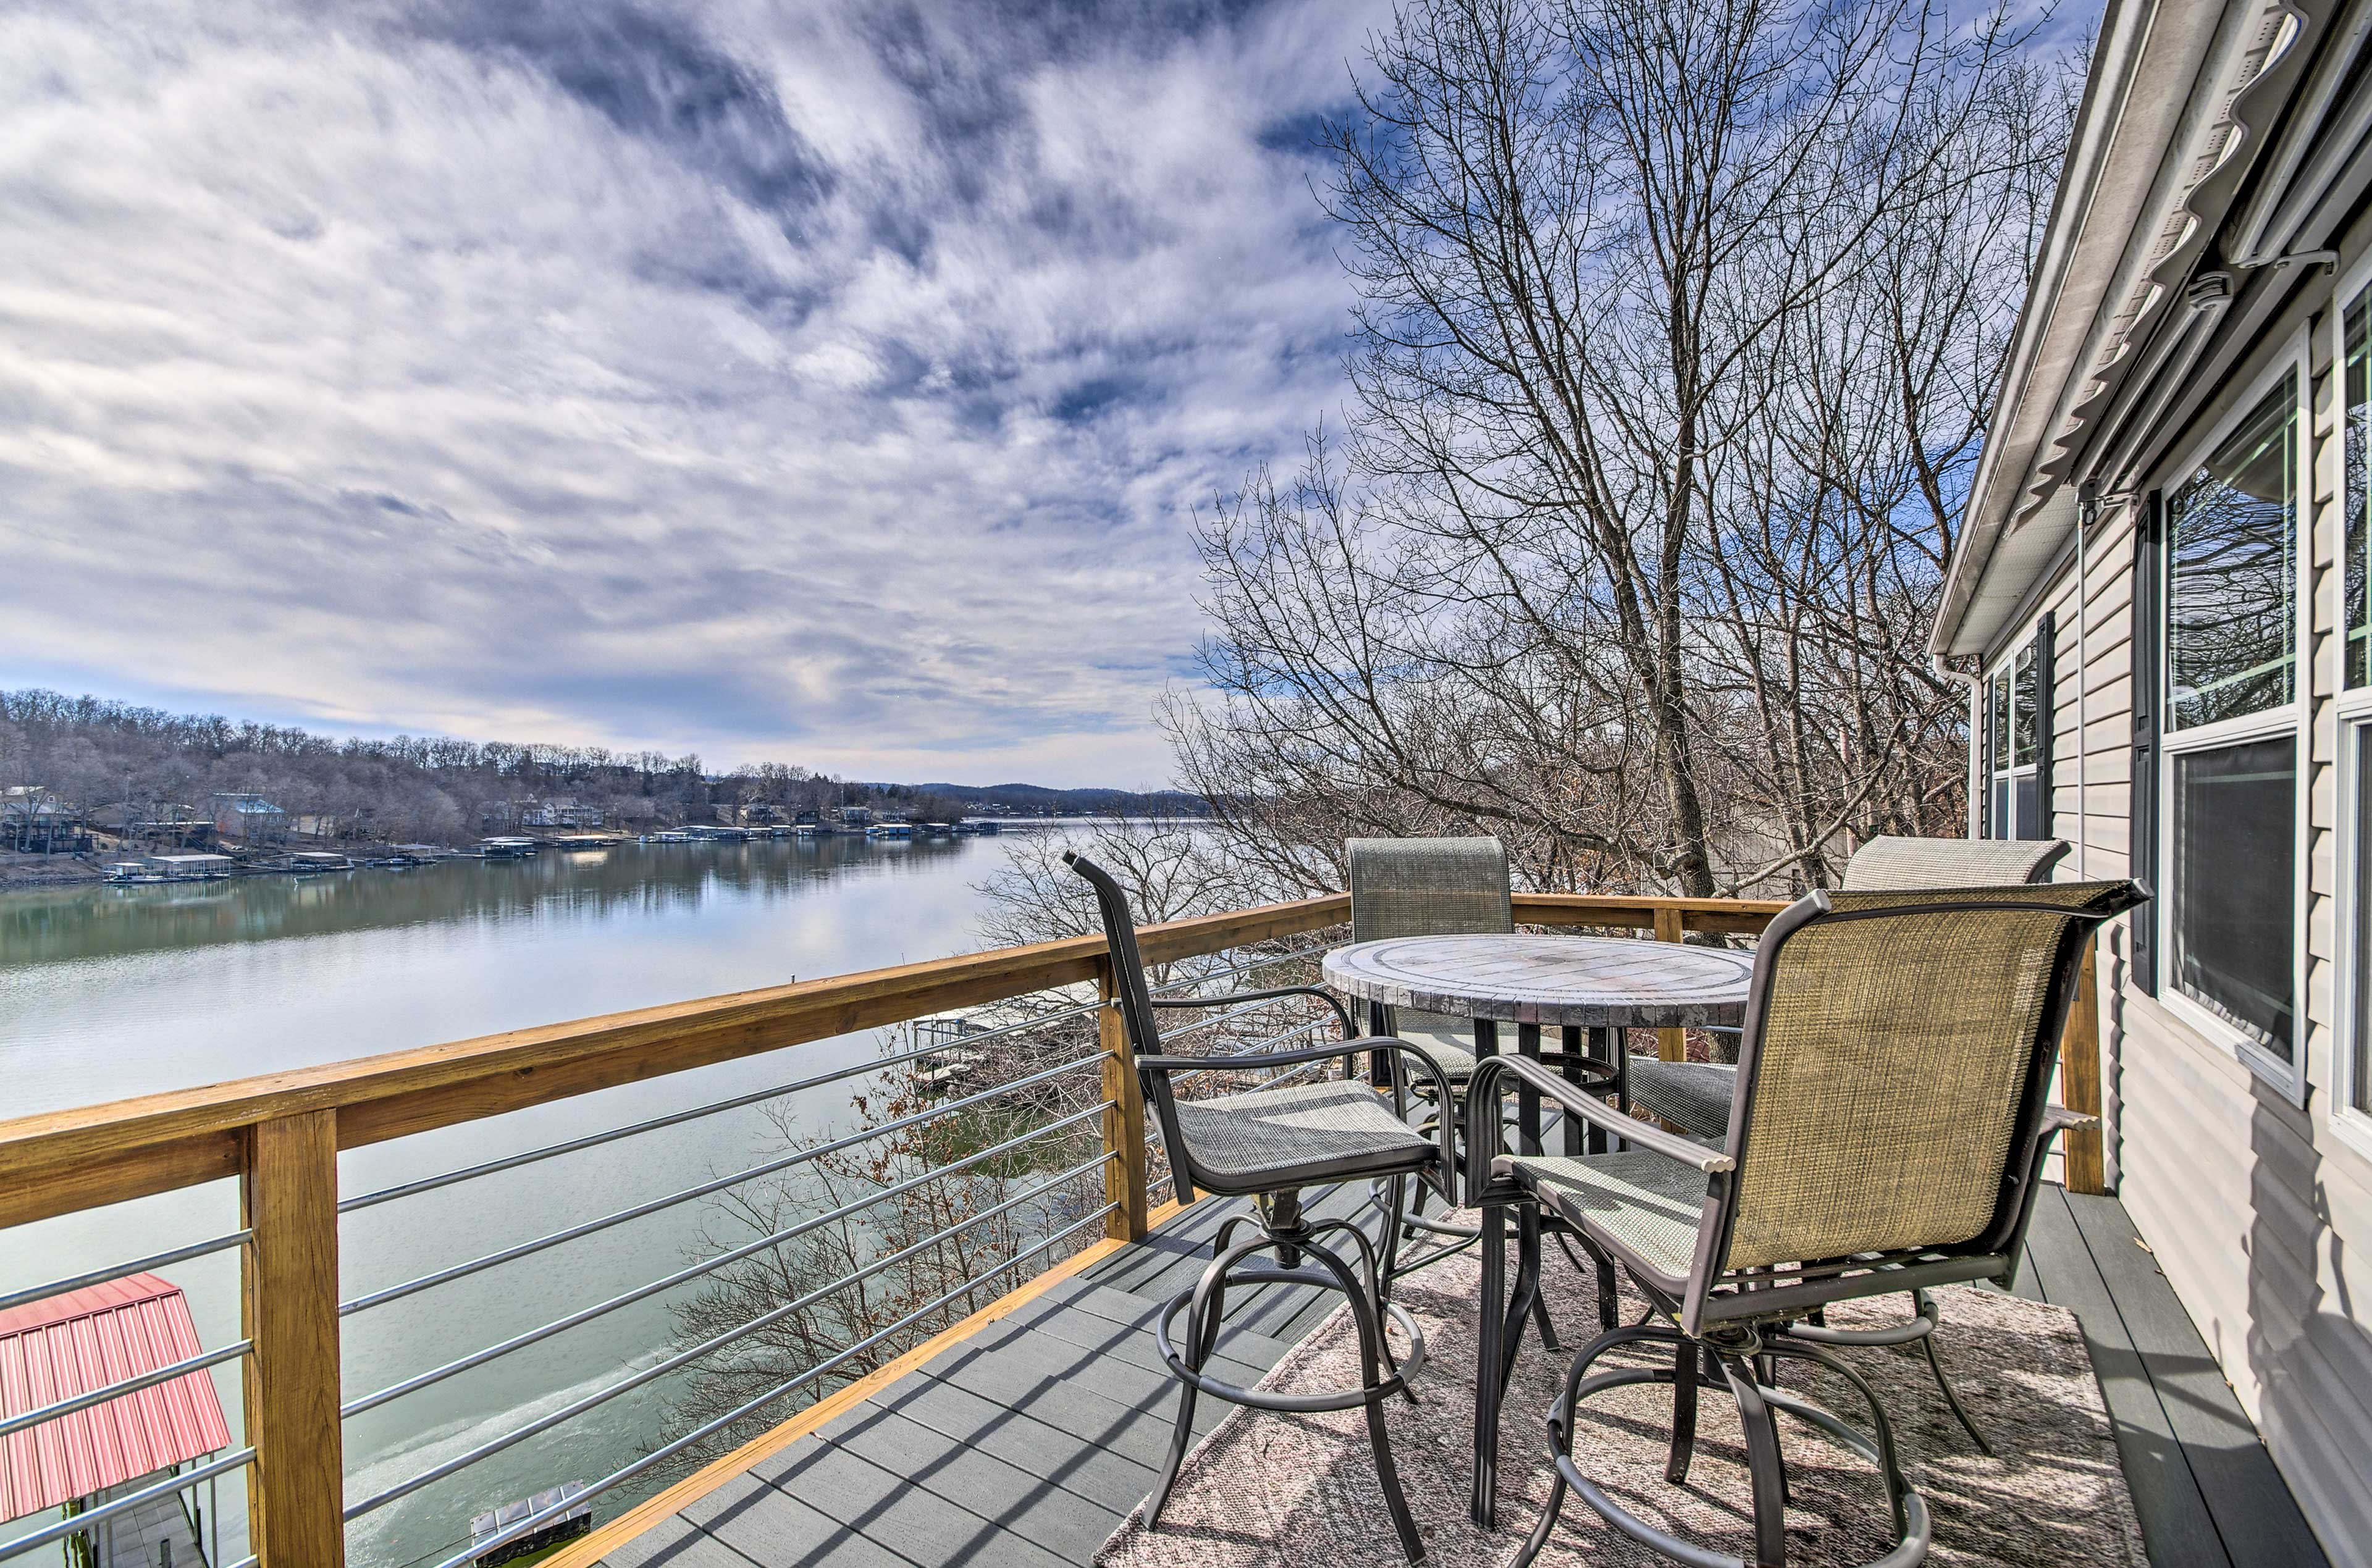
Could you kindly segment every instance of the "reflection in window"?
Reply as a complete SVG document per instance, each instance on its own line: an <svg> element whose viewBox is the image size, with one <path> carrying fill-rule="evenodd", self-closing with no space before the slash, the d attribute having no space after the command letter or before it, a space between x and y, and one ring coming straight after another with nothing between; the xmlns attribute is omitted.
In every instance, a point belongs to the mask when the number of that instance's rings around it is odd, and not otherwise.
<svg viewBox="0 0 2372 1568"><path fill-rule="evenodd" d="M2009 761L2013 767L2023 767L2038 761L2039 749L2037 714L2040 708L2039 675L2041 664L2031 643L2017 654L2015 668L2016 697L2013 706L2013 734Z"/></svg>
<svg viewBox="0 0 2372 1568"><path fill-rule="evenodd" d="M2274 708L2292 700L2295 665L2295 375L2276 389L2168 501L2168 652L2169 728L2182 729Z"/></svg>
<svg viewBox="0 0 2372 1568"><path fill-rule="evenodd" d="M2048 617L2040 630L1986 684L1992 805L1986 831L1994 839L2041 839L2049 837L2047 786L2041 765L2047 703L2043 686L2042 638L2050 634Z"/></svg>
<svg viewBox="0 0 2372 1568"><path fill-rule="evenodd" d="M2366 290L2344 313L2344 397L2346 405L2344 499L2345 548L2343 578L2346 685L2352 688L2372 684L2372 605L2367 605L2367 442L2372 442L2372 290Z"/></svg>
<svg viewBox="0 0 2372 1568"><path fill-rule="evenodd" d="M2293 1058L2296 742L2287 735L2172 757L2172 975L2182 993L2285 1062Z"/></svg>

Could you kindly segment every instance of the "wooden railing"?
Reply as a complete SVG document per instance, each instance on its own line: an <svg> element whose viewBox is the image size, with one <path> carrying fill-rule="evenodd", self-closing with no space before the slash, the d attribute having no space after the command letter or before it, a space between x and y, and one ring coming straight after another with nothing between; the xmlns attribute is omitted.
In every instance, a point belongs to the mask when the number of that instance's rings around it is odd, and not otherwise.
<svg viewBox="0 0 2372 1568"><path fill-rule="evenodd" d="M241 1181L243 1247L246 1434L255 1452L250 1536L264 1568L337 1568L343 1561L337 1152L735 1059L1081 982L1098 983L1104 1065L1107 1235L1127 1240L1145 1235L1148 1213L1145 1118L1102 939L1085 936L832 977L0 1121L0 1228L228 1178ZM1634 930L1674 942L1692 933L1752 935L1784 906L1778 901L1517 893L1513 914L1524 925ZM1348 895L1333 895L1148 926L1140 935L1146 961L1162 964L1322 930L1348 920ZM1664 1053L1679 1055L1679 1031L1665 1032Z"/></svg>

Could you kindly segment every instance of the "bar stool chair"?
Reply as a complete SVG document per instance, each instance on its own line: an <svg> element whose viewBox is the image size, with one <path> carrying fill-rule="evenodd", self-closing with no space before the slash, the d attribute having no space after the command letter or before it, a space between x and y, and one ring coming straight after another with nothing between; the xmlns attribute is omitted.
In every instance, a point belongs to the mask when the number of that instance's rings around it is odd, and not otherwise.
<svg viewBox="0 0 2372 1568"><path fill-rule="evenodd" d="M1108 872L1068 852L1064 862L1090 884L1098 899L1144 1096L1153 1108L1180 1201L1203 1191L1253 1199L1253 1214L1227 1220L1214 1241L1215 1257L1193 1287L1171 1299L1154 1319L1158 1353L1181 1386L1172 1443L1145 1517L1156 1529L1189 1447L1198 1394L1257 1409L1302 1413L1364 1408L1380 1488L1408 1562L1420 1564L1425 1554L1390 1457L1382 1407L1394 1395L1414 1399L1408 1383L1424 1359L1424 1340L1413 1318L1389 1296L1399 1231L1388 1226L1380 1252L1350 1219L1311 1220L1300 1201L1303 1189L1345 1181L1423 1182L1448 1203L1455 1188L1453 1152L1446 1120L1429 1136L1409 1125L1404 1088L1411 1074L1447 1095L1445 1073L1424 1050L1396 1038L1360 1038L1341 1001L1316 987L1288 987L1218 997L1154 998L1146 983L1135 930L1122 890ZM1363 1371L1359 1386L1308 1394L1282 1394L1232 1385L1206 1372L1231 1288L1301 1283L1343 1294L1357 1330ZM1317 996L1333 1007L1344 1028L1340 1044L1212 1057L1164 1055L1157 1009L1219 1006L1293 993ZM1180 1099L1174 1089L1177 1075L1218 1067L1233 1072L1355 1061L1374 1052L1392 1059L1390 1098L1355 1077L1260 1089L1203 1100ZM1398 1325L1409 1349L1396 1359L1386 1339L1389 1325ZM1249 1223L1256 1234L1238 1243L1234 1233Z"/></svg>
<svg viewBox="0 0 2372 1568"><path fill-rule="evenodd" d="M1975 840L1880 836L1870 839L1849 859L1840 890L1849 893L1936 890L2043 884L2070 846L2063 840ZM1738 1067L1724 1063L1642 1060L1630 1063L1627 1075L1632 1110L1654 1116L1688 1135L1717 1142L1727 1134L1736 1093ZM1918 1343L1951 1412L1982 1453L1992 1455L1991 1445L1968 1412L1944 1370L1933 1340L1938 1311L1925 1291L1913 1291L1913 1318L1898 1328L1832 1333L1831 1342L1869 1344ZM1807 1325L1803 1333L1820 1332L1816 1325Z"/></svg>
<svg viewBox="0 0 2372 1568"><path fill-rule="evenodd" d="M1506 847L1494 837L1355 838L1345 842L1354 942L1414 936L1513 933L1511 882ZM1370 1033L1404 1040L1420 1047L1443 1069L1449 1093L1438 1096L1421 1084L1419 1129L1429 1131L1441 1120L1459 1133L1458 1108L1478 1061L1472 1020L1370 1003L1367 1021ZM1419 1185L1405 1204L1380 1181L1370 1185L1370 1206L1395 1217L1402 1244L1415 1249L1398 1261L1397 1272L1405 1274L1473 1245L1480 1228L1427 1213L1429 1192ZM1574 1051L1568 1048L1544 1051L1542 1060L1562 1065ZM1557 1344L1543 1309L1539 1325L1552 1351ZM1388 1081L1381 1059L1374 1064L1377 1083Z"/></svg>
<svg viewBox="0 0 2372 1568"><path fill-rule="evenodd" d="M2084 948L2099 924L2146 899L2130 881L1916 892L1809 894L1775 918L1758 947L1727 1132L1718 1146L1633 1121L1517 1057L1483 1063L1470 1092L1471 1197L1485 1213L1482 1374L1478 1376L1473 1516L1492 1522L1502 1378L1488 1376L1502 1347L1503 1212L1511 1205L1552 1206L1634 1279L1651 1308L1639 1323L1601 1333L1577 1354L1547 1420L1552 1496L1512 1568L1537 1559L1570 1492L1633 1540L1693 1568L1731 1560L1647 1523L1590 1477L1573 1456L1576 1423L1586 1401L1613 1387L1663 1383L1675 1390L1667 1480L1683 1481L1692 1458L1699 1383L1716 1376L1740 1411L1751 1487L1756 1564L1785 1563L1787 1485L1773 1412L1786 1411L1873 1463L1886 1490L1895 1542L1881 1568L1913 1568L1928 1552L1931 1516L1898 1465L1887 1414L1870 1383L1831 1346L1878 1342L1821 1325L1823 1308L1843 1301L1985 1279L2013 1283L2048 1147L2059 1131L2086 1121L2046 1101ZM1496 1153L1494 1102L1519 1082L1629 1141L1627 1152L1576 1159ZM1810 1362L1836 1375L1869 1407L1866 1430L1772 1385L1771 1358ZM1667 1347L1663 1364L1594 1369L1606 1353L1629 1343Z"/></svg>

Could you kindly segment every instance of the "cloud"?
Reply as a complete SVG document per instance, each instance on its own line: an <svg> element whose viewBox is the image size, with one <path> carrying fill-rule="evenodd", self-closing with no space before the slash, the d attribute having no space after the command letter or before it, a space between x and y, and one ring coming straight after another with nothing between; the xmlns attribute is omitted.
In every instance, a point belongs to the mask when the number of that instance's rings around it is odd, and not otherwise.
<svg viewBox="0 0 2372 1568"><path fill-rule="evenodd" d="M858 774L1151 784L1168 768L1149 707L1199 633L1188 514L1335 405L1346 289L1309 192L1308 127L1340 102L1375 6L705 6L455 3L429 6L31 6L0 17L0 675L331 726L694 749L716 762L776 758Z"/></svg>

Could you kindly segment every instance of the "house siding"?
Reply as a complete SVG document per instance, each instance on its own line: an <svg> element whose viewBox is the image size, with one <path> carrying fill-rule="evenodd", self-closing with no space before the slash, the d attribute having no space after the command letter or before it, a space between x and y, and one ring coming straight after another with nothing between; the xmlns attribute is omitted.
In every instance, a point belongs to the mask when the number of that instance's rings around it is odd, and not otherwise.
<svg viewBox="0 0 2372 1568"><path fill-rule="evenodd" d="M2304 845L2306 968L2299 1046L2310 1093L2305 1109L2133 982L2130 916L2109 931L2102 947L2103 1073L2110 1180L2274 1458L2333 1563L2372 1565L2372 1343L2362 1324L2372 1295L2372 1154L2334 1129L2341 880L2339 724L2332 701L2342 678L2343 415L2330 342L2333 291L2325 286L2267 327L2251 365L2275 364L2304 324L2313 328L2307 465L2300 481L2309 611L2304 649L2309 706ZM2054 830L2081 850L2062 865L2063 877L2125 876L2131 867L2134 514L2140 499L2107 512L2084 540L2082 583L2072 562L2036 603L2056 613ZM2262 385L2253 372L2235 377L2173 455L2184 457L2206 424Z"/></svg>

